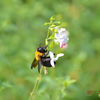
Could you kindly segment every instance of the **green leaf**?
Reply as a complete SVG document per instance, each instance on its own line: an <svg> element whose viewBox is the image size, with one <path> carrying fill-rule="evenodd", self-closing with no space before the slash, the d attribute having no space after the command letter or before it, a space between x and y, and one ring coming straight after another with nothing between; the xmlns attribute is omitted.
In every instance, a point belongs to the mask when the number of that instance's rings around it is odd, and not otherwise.
<svg viewBox="0 0 100 100"><path fill-rule="evenodd" d="M45 42L47 46L48 43L48 40L46 38Z"/></svg>
<svg viewBox="0 0 100 100"><path fill-rule="evenodd" d="M77 81L75 80L70 80L70 77L68 76L67 75L66 80L63 81L63 86L67 87L68 86L74 83L75 82Z"/></svg>
<svg viewBox="0 0 100 100"><path fill-rule="evenodd" d="M51 49L52 48L57 45L59 45L54 42L54 39L50 45Z"/></svg>
<svg viewBox="0 0 100 100"><path fill-rule="evenodd" d="M70 80L68 84L69 85L73 84L73 83L77 81L75 80Z"/></svg>
<svg viewBox="0 0 100 100"><path fill-rule="evenodd" d="M49 29L54 32L57 33L58 33L58 30L51 27Z"/></svg>
<svg viewBox="0 0 100 100"><path fill-rule="evenodd" d="M54 28L50 27L48 28L52 31L54 31Z"/></svg>
<svg viewBox="0 0 100 100"><path fill-rule="evenodd" d="M53 22L53 25L58 26L62 23L59 21L56 22Z"/></svg>
<svg viewBox="0 0 100 100"><path fill-rule="evenodd" d="M49 27L56 27L56 25L52 25Z"/></svg>
<svg viewBox="0 0 100 100"><path fill-rule="evenodd" d="M55 34L53 34L47 39L56 39L55 36Z"/></svg>
<svg viewBox="0 0 100 100"><path fill-rule="evenodd" d="M53 30L55 31L53 32L58 33L58 30L56 29Z"/></svg>
<svg viewBox="0 0 100 100"><path fill-rule="evenodd" d="M63 81L63 86L66 87L67 86L67 82L65 81Z"/></svg>

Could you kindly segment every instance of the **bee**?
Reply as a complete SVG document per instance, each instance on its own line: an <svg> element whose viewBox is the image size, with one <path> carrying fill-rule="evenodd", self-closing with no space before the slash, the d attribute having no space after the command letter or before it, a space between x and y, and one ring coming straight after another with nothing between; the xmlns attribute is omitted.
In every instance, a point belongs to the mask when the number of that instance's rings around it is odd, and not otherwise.
<svg viewBox="0 0 100 100"><path fill-rule="evenodd" d="M36 51L35 53L35 57L31 65L31 69L35 68L38 64L38 71L40 74L40 70L42 66L42 65L46 67L52 67L52 65L50 63L51 58L46 56L49 54L49 50L48 52L46 49L48 45L47 45L44 47L39 46ZM55 62L54 62L55 64L57 63Z"/></svg>

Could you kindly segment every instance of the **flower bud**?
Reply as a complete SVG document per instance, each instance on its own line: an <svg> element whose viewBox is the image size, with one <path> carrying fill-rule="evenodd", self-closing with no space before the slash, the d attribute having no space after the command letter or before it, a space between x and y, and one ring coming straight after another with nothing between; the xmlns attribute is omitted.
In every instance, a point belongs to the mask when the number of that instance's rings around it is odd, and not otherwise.
<svg viewBox="0 0 100 100"><path fill-rule="evenodd" d="M55 18L52 16L50 19L50 21L53 21Z"/></svg>
<svg viewBox="0 0 100 100"><path fill-rule="evenodd" d="M44 23L45 26L51 24L49 23Z"/></svg>

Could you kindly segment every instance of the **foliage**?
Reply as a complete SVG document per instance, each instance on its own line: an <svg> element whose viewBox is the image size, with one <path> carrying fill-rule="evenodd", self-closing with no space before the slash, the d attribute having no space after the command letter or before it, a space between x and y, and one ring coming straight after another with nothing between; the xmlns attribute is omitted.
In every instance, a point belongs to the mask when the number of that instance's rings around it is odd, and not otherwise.
<svg viewBox="0 0 100 100"><path fill-rule="evenodd" d="M62 21L61 27L65 27L70 32L68 45L68 49L64 51L64 57L58 60L57 63L56 68L48 68L48 76L46 76L42 72L42 79L36 95L36 100L56 100L54 99L63 100L99 100L98 92L100 89L99 83L100 83L99 77L100 77L99 69L100 61L100 33L99 35L100 30L99 25L100 27L100 5L99 7L100 1L98 0L49 0L51 1L43 0L37 0L39 1L33 0L0 0L0 81L0 99L7 100L27 100L33 87L35 84L38 73L37 68L30 70L31 63L34 58L34 53L39 44L45 43L47 28L44 24L52 15L58 20ZM87 90L97 90L97 94L87 95ZM73 84L68 86L69 75L72 80L78 80ZM55 47L52 51L59 52L61 51ZM66 87L65 89L64 85L68 87ZM43 46L46 44L42 44Z"/></svg>

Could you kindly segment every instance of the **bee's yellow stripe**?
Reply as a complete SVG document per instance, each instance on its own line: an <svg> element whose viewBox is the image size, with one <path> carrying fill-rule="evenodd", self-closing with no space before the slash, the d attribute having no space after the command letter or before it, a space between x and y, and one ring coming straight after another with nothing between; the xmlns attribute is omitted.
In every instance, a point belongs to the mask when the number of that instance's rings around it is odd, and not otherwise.
<svg viewBox="0 0 100 100"><path fill-rule="evenodd" d="M37 51L35 53L36 60L39 60L39 55L42 56L44 54Z"/></svg>

